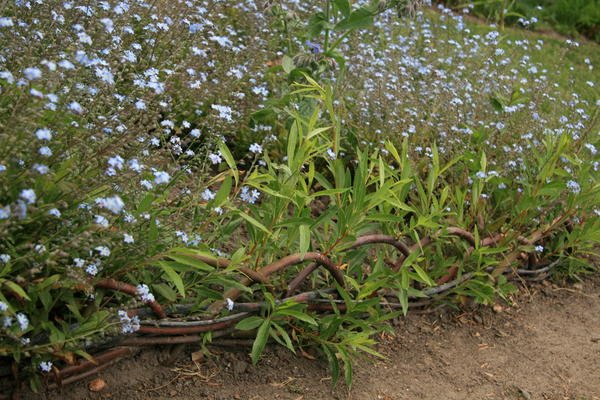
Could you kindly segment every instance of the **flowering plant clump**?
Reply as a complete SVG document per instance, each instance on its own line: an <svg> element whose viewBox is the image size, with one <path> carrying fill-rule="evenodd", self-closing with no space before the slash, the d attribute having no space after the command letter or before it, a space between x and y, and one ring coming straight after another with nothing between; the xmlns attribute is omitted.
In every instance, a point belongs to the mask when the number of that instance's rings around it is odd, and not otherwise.
<svg viewBox="0 0 600 400"><path fill-rule="evenodd" d="M212 330L257 330L251 358L256 363L269 337L294 351L296 346L316 346L328 360L336 379L342 367L348 384L352 379L352 357L359 352L374 353L372 335L387 328L385 321L416 306L416 298L433 303L468 297L487 305L497 296L509 299L513 273L559 275L576 278L593 268L586 258L598 243L598 100L593 75L598 53L584 54L574 43L550 42L470 24L447 9L414 11L415 1L284 1L266 6L247 0L230 3L213 0L61 2L18 0L0 5L0 361L13 364L14 378L32 377L32 387L39 388L43 380L61 381L61 369L113 343L143 344L132 339L160 340L161 334L191 338L206 331L203 343L210 342ZM391 243L393 249L365 246Z"/></svg>
<svg viewBox="0 0 600 400"><path fill-rule="evenodd" d="M220 215L211 209L198 208L197 203L214 200L212 177L226 166L220 149L226 136L234 134L263 99L254 93L269 94L261 74L268 56L267 37L258 37L265 19L252 1L241 1L230 7L217 2L186 1L182 2L106 1L83 5L79 2L11 1L0 6L0 356L31 360L31 371L51 372L54 360L79 354L84 339L98 332L113 331L135 332L140 320L116 312L119 305L154 302L156 292L173 299L176 294L149 269L146 261L172 245L200 245L202 236L211 238L198 221L209 222ZM134 300L96 287L100 279L127 277L138 289ZM241 12L252 16L231 24ZM258 198L251 192L248 199Z"/></svg>

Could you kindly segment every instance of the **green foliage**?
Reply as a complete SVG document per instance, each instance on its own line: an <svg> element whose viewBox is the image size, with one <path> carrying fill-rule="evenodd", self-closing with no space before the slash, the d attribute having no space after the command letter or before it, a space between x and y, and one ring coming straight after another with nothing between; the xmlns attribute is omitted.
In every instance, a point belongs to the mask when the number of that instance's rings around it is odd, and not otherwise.
<svg viewBox="0 0 600 400"><path fill-rule="evenodd" d="M562 34L573 36L581 35L600 43L600 3L596 0L478 0L474 1L446 0L442 2L455 8L471 9L477 14L502 25L507 24L519 24L526 27L546 25Z"/></svg>

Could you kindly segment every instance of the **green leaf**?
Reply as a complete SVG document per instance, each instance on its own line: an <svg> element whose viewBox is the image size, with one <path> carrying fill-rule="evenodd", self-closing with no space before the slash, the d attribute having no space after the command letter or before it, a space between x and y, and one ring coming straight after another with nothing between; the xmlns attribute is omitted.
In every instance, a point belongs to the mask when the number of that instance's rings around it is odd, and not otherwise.
<svg viewBox="0 0 600 400"><path fill-rule="evenodd" d="M156 217L152 216L149 223L148 232L148 239L147 239L149 244L156 244L154 243L158 240L159 234L159 228L156 222Z"/></svg>
<svg viewBox="0 0 600 400"><path fill-rule="evenodd" d="M151 206L155 199L155 197L153 193L147 193L146 195L139 204L137 209L138 213L144 213L149 210Z"/></svg>
<svg viewBox="0 0 600 400"><path fill-rule="evenodd" d="M239 176L237 166L235 162L234 158L228 148L223 141L219 141L218 143L218 147L222 155L229 167L235 179L237 186L239 183Z"/></svg>
<svg viewBox="0 0 600 400"><path fill-rule="evenodd" d="M217 207L221 206L227 199L229 194L230 194L232 186L232 181L231 176L227 176L223 181L221 185L221 186L217 192L213 201L213 206Z"/></svg>
<svg viewBox="0 0 600 400"><path fill-rule="evenodd" d="M305 322L311 325L317 326L318 325L316 321L310 316L309 315L297 310L289 309L280 309L276 311L275 315L280 316L289 316L294 318Z"/></svg>
<svg viewBox="0 0 600 400"><path fill-rule="evenodd" d="M349 190L349 188L338 188L334 189L328 189L317 192L308 197L312 199L323 196L330 196L343 193Z"/></svg>
<svg viewBox="0 0 600 400"><path fill-rule="evenodd" d="M168 257L181 264L193 267L195 269L207 272L212 272L215 268L209 265L204 262L197 259L192 256L183 255L179 255L169 254Z"/></svg>
<svg viewBox="0 0 600 400"><path fill-rule="evenodd" d="M387 213L377 213L364 218L368 221L386 222L393 223L403 223L404 221L404 217L391 214Z"/></svg>
<svg viewBox="0 0 600 400"><path fill-rule="evenodd" d="M292 72L296 67L295 66L292 58L287 55L284 55L282 59L282 66L284 71L288 74Z"/></svg>
<svg viewBox="0 0 600 400"><path fill-rule="evenodd" d="M341 21L335 25L335 30L340 31L348 30L352 30L369 27L373 24L373 13L369 10L363 7L361 7L352 12L349 16Z"/></svg>
<svg viewBox="0 0 600 400"><path fill-rule="evenodd" d="M296 354L295 350L292 343L291 339L286 331L279 325L275 323L271 324L283 338L285 342L285 346L291 351L295 354Z"/></svg>
<svg viewBox="0 0 600 400"><path fill-rule="evenodd" d="M263 231L269 235L272 235L271 231L258 221L252 217L245 213L241 211L239 211L239 215L249 223Z"/></svg>
<svg viewBox="0 0 600 400"><path fill-rule="evenodd" d="M14 292L27 300L31 300L30 298L20 285L14 282L8 280L3 283L7 286Z"/></svg>
<svg viewBox="0 0 600 400"><path fill-rule="evenodd" d="M163 297L170 302L172 302L176 301L177 297L177 295L175 291L165 283L159 283L161 284L156 284L152 285L153 290L155 291Z"/></svg>
<svg viewBox="0 0 600 400"><path fill-rule="evenodd" d="M408 311L408 291L405 289L401 288L398 294L398 298L402 307L402 311L404 316L406 316Z"/></svg>
<svg viewBox="0 0 600 400"><path fill-rule="evenodd" d="M349 389L352 385L353 375L353 369L352 362L349 356L346 355L342 357L342 358L344 362L344 376L345 382Z"/></svg>
<svg viewBox="0 0 600 400"><path fill-rule="evenodd" d="M263 318L256 316L251 316L242 320L236 324L235 329L241 330L244 331L252 330L256 328L262 324L264 320Z"/></svg>
<svg viewBox="0 0 600 400"><path fill-rule="evenodd" d="M356 348L362 351L379 358L383 359L387 358L385 356L368 346L360 344L356 344Z"/></svg>
<svg viewBox="0 0 600 400"><path fill-rule="evenodd" d="M299 242L300 252L303 255L307 252L310 246L310 232L309 225L303 224L299 226L299 232L300 238Z"/></svg>
<svg viewBox="0 0 600 400"><path fill-rule="evenodd" d="M332 126L326 126L328 127L324 127L316 128L307 134L306 138L307 140L312 138L313 137L329 130L332 129Z"/></svg>
<svg viewBox="0 0 600 400"><path fill-rule="evenodd" d="M350 16L351 8L350 4L348 0L333 0L334 3L346 19Z"/></svg>
<svg viewBox="0 0 600 400"><path fill-rule="evenodd" d="M39 299L42 303L45 311L49 311L52 304L52 297L49 291L40 291L36 293L38 293L38 297Z"/></svg>
<svg viewBox="0 0 600 400"><path fill-rule="evenodd" d="M294 121L291 126L289 130L288 136L287 149L288 167L292 168L294 164L296 148L297 144L299 141L299 135L300 135L297 121Z"/></svg>
<svg viewBox="0 0 600 400"><path fill-rule="evenodd" d="M320 35L326 24L326 15L322 12L316 12L310 19L308 23L307 30L312 38Z"/></svg>
<svg viewBox="0 0 600 400"><path fill-rule="evenodd" d="M401 201L396 198L395 194L394 193L393 197L386 198L386 201L391 205L401 210L413 213L416 213L414 209L405 203Z"/></svg>
<svg viewBox="0 0 600 400"><path fill-rule="evenodd" d="M329 346L323 343L322 348L328 360L331 371L333 383L335 385L339 379L340 373L339 363L335 354L329 347Z"/></svg>
<svg viewBox="0 0 600 400"><path fill-rule="evenodd" d="M501 100L495 97L490 97L490 102L495 111L500 112L502 112L504 108L503 104L502 104Z"/></svg>
<svg viewBox="0 0 600 400"><path fill-rule="evenodd" d="M185 287L181 278L177 272L171 267L167 264L163 262L158 262L159 266L163 269L169 279L176 287L181 295L181 296L185 298Z"/></svg>
<svg viewBox="0 0 600 400"><path fill-rule="evenodd" d="M435 282L432 281L432 280L423 269L416 264L413 264L412 267L420 278L421 278L423 282L430 286L435 286Z"/></svg>
<svg viewBox="0 0 600 400"><path fill-rule="evenodd" d="M252 347L251 356L253 364L257 363L263 351L268 339L270 328L270 320L266 318L262 323L259 328L255 339Z"/></svg>

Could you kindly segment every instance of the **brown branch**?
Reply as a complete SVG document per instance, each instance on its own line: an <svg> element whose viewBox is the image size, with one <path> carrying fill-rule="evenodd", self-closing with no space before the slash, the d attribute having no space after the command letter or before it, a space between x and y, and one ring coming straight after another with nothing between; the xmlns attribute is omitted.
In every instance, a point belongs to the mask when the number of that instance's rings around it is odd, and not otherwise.
<svg viewBox="0 0 600 400"><path fill-rule="evenodd" d="M316 262L311 263L305 268L289 283L287 288L286 297L288 297L292 295L303 281L319 266Z"/></svg>
<svg viewBox="0 0 600 400"><path fill-rule="evenodd" d="M137 333L142 333L162 335L185 335L206 332L223 329L229 327L246 315L241 315L238 319L234 319L217 322L211 324L183 327L164 327L142 326L141 325Z"/></svg>
<svg viewBox="0 0 600 400"><path fill-rule="evenodd" d="M448 228L438 231L438 234L446 232L452 235L457 236L463 239L468 242L471 246L475 247L476 246L476 242L475 238L473 234L461 228L457 227L448 227Z"/></svg>
<svg viewBox="0 0 600 400"><path fill-rule="evenodd" d="M267 286L272 286L268 278L258 271L256 271L246 267L242 267L238 268L238 270L250 278L254 282L263 284Z"/></svg>
<svg viewBox="0 0 600 400"><path fill-rule="evenodd" d="M97 287L109 289L131 295L131 296L136 297L137 295L137 289L132 285L110 278L106 278L99 281L94 285ZM159 318L165 318L166 315L163 309L159 303L155 301L147 302L150 307Z"/></svg>
<svg viewBox="0 0 600 400"><path fill-rule="evenodd" d="M216 258L208 256L201 254L189 254L185 253L186 257L194 258L198 260L216 268L222 268L220 267L226 268L230 265L230 261L226 259L222 258Z"/></svg>
<svg viewBox="0 0 600 400"><path fill-rule="evenodd" d="M142 346L167 344L174 344L197 343L203 341L203 335L185 335L183 336L176 336L154 337L135 337L124 339L121 344L129 346Z"/></svg>
<svg viewBox="0 0 600 400"><path fill-rule="evenodd" d="M55 379L60 382L68 377L98 366L104 364L109 361L114 359L119 358L133 354L133 349L126 347L117 347L93 357L93 360L86 360L76 365L69 366L62 369L55 374Z"/></svg>
<svg viewBox="0 0 600 400"><path fill-rule="evenodd" d="M364 245L381 243L384 244L388 244L394 246L398 250L407 258L410 254L410 250L408 246L403 242L391 236L380 234L370 234L372 235L367 235L357 238L355 242L351 245L350 249L354 249L360 247Z"/></svg>
<svg viewBox="0 0 600 400"><path fill-rule="evenodd" d="M64 380L59 383L54 383L49 385L49 389L56 389L63 386L73 383L94 375L99 372L119 362L123 357L119 357L111 360L90 370L84 372L78 375L72 376Z"/></svg>
<svg viewBox="0 0 600 400"><path fill-rule="evenodd" d="M265 278L272 274L288 267L302 263L306 261L312 261L326 268L333 276L336 281L342 286L344 286L344 277L343 273L329 258L322 254L317 252L308 252L303 255L301 254L293 254L282 258L277 261L258 270ZM224 293L223 298L234 300L241 294L241 290L236 288L231 288ZM217 314L224 306L224 301L219 301L212 304L209 308L209 312L213 315ZM240 283L245 286L247 286L253 282L250 278L244 278Z"/></svg>

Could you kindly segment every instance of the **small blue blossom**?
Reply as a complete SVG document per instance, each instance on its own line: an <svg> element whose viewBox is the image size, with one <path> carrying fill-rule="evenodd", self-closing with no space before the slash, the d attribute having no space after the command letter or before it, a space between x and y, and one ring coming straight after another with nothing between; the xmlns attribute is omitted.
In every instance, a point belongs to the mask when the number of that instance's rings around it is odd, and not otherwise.
<svg viewBox="0 0 600 400"><path fill-rule="evenodd" d="M21 331L26 331L29 326L29 320L27 316L25 314L21 313L17 313L16 316L17 322Z"/></svg>
<svg viewBox="0 0 600 400"><path fill-rule="evenodd" d="M163 184L167 184L169 183L171 178L169 174L167 172L161 171L155 171L154 174L155 177L154 182L157 185Z"/></svg>
<svg viewBox="0 0 600 400"><path fill-rule="evenodd" d="M11 211L9 206L7 205L8 206L0 207L0 220L6 219L10 218L11 215Z"/></svg>
<svg viewBox="0 0 600 400"><path fill-rule="evenodd" d="M49 167L45 165L36 163L36 164L33 165L32 169L39 173L39 174L44 175L48 173L49 171Z"/></svg>
<svg viewBox="0 0 600 400"><path fill-rule="evenodd" d="M108 210L114 214L120 214L124 207L124 203L122 199L117 195L113 196L104 198L97 198L95 201L99 207L104 208Z"/></svg>
<svg viewBox="0 0 600 400"><path fill-rule="evenodd" d="M46 372L47 373L51 371L53 364L51 361L43 361L39 363L39 368L42 372Z"/></svg>
<svg viewBox="0 0 600 400"><path fill-rule="evenodd" d="M125 310L120 310L117 312L121 325L121 332L125 334L132 333L136 332L140 327L140 322L138 316L134 316L130 318Z"/></svg>
<svg viewBox="0 0 600 400"><path fill-rule="evenodd" d="M320 44L311 42L310 40L307 40L305 43L309 50L315 54L319 54L320 53L322 49Z"/></svg>
<svg viewBox="0 0 600 400"><path fill-rule="evenodd" d="M101 226L105 228L109 227L109 222L104 216L100 215L96 215L94 219L94 223Z"/></svg>
<svg viewBox="0 0 600 400"><path fill-rule="evenodd" d="M97 275L98 271L98 268L96 264L91 264L86 267L86 273L87 273L92 276L93 276Z"/></svg>
<svg viewBox="0 0 600 400"><path fill-rule="evenodd" d="M254 143L249 146L249 151L253 153L258 154L262 153L263 149L261 145L257 143Z"/></svg>
<svg viewBox="0 0 600 400"><path fill-rule="evenodd" d="M572 193L577 194L581 191L581 187L580 186L577 182L573 180L569 180L567 183L567 187Z"/></svg>
<svg viewBox="0 0 600 400"><path fill-rule="evenodd" d="M328 148L326 152L327 156L330 160L335 160L337 157L336 153L330 148Z"/></svg>
<svg viewBox="0 0 600 400"><path fill-rule="evenodd" d="M80 258L74 258L73 261L74 265L79 268L83 268L85 264L85 260L84 260Z"/></svg>
<svg viewBox="0 0 600 400"><path fill-rule="evenodd" d="M260 192L258 190L254 189L250 190L247 186L243 186L241 190L240 197L243 201L248 203L251 204L255 204L257 200L258 200L260 196Z"/></svg>
<svg viewBox="0 0 600 400"><path fill-rule="evenodd" d="M226 298L226 305L228 310L231 311L235 308L234 307L235 304L233 300L229 298Z"/></svg>
<svg viewBox="0 0 600 400"><path fill-rule="evenodd" d="M9 71L0 71L0 79L4 79L5 80L9 83L11 84L14 83L14 78L13 74Z"/></svg>
<svg viewBox="0 0 600 400"><path fill-rule="evenodd" d="M215 196L216 196L214 192L207 188L202 192L201 196L204 201L209 201L215 198Z"/></svg>
<svg viewBox="0 0 600 400"><path fill-rule="evenodd" d="M141 300L145 302L153 302L156 300L155 299L149 288L146 284L141 284L137 286L136 287L136 291Z"/></svg>
<svg viewBox="0 0 600 400"><path fill-rule="evenodd" d="M46 128L41 128L36 131L35 134L38 140L50 141L52 138L53 133L50 129Z"/></svg>
<svg viewBox="0 0 600 400"><path fill-rule="evenodd" d="M185 243L188 243L189 239L187 234L183 231L179 230L175 232L175 233L178 238Z"/></svg>
<svg viewBox="0 0 600 400"><path fill-rule="evenodd" d="M140 183L145 189L149 190L153 189L154 186L153 185L150 181L146 180L141 180Z"/></svg>
<svg viewBox="0 0 600 400"><path fill-rule="evenodd" d="M232 115L233 115L233 110L228 106L214 104L210 107L214 110L218 111L219 115L220 118L228 122L234 122Z"/></svg>
<svg viewBox="0 0 600 400"><path fill-rule="evenodd" d="M220 152L216 154L214 153L212 153L208 155L209 159L213 165L221 164L222 160Z"/></svg>
<svg viewBox="0 0 600 400"><path fill-rule="evenodd" d="M95 71L96 76L102 81L110 85L112 85L115 83L114 78L114 76L110 69L97 67Z"/></svg>
<svg viewBox="0 0 600 400"><path fill-rule="evenodd" d="M193 137L196 138L200 137L201 136L201 132L200 130L196 128L197 129L192 129L189 134Z"/></svg>
<svg viewBox="0 0 600 400"><path fill-rule="evenodd" d="M95 249L99 254L102 257L109 257L111 253L110 249L108 247L104 246L99 246L95 247Z"/></svg>
<svg viewBox="0 0 600 400"><path fill-rule="evenodd" d="M25 189L20 192L19 197L23 200L28 204L33 204L36 202L37 198L35 191L32 189Z"/></svg>
<svg viewBox="0 0 600 400"><path fill-rule="evenodd" d="M11 27L13 26L13 22L11 18L9 17L0 17L0 28Z"/></svg>
<svg viewBox="0 0 600 400"><path fill-rule="evenodd" d="M76 101L72 101L68 106L69 110L76 114L82 114L83 112L84 111L82 106L77 102Z"/></svg>
<svg viewBox="0 0 600 400"><path fill-rule="evenodd" d="M135 242L133 236L129 234L125 233L123 235L123 242L127 244L133 244Z"/></svg>
<svg viewBox="0 0 600 400"><path fill-rule="evenodd" d="M42 71L38 68L34 67L30 67L23 70L23 73L26 79L32 81L30 80L35 80L41 78L42 76Z"/></svg>
<svg viewBox="0 0 600 400"><path fill-rule="evenodd" d="M53 153L51 149L47 146L44 146L39 148L38 153L43 156L48 157L52 156Z"/></svg>

